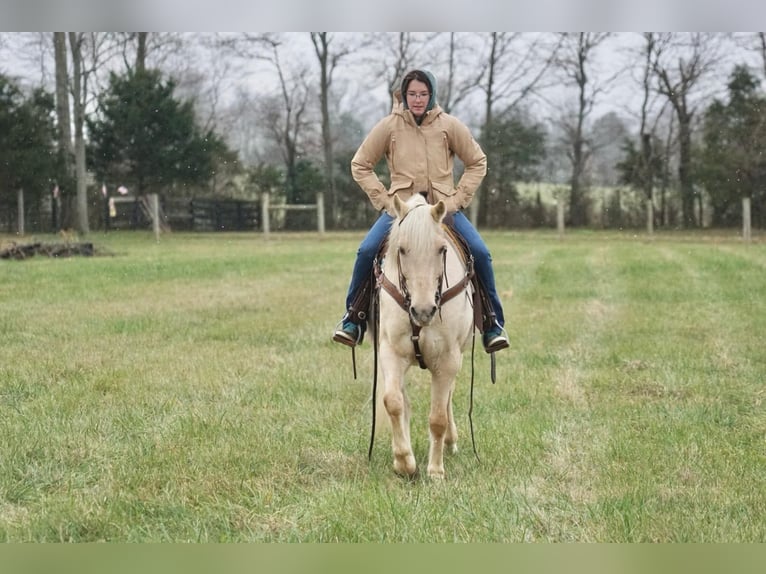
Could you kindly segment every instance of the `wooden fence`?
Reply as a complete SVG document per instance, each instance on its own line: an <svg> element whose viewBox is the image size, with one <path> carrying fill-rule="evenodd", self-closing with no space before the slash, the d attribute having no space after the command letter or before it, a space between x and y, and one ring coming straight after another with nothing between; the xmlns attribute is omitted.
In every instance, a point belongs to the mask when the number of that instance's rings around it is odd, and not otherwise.
<svg viewBox="0 0 766 574"><path fill-rule="evenodd" d="M160 198L158 208L161 222L168 230L201 231L252 231L261 230L268 237L273 228L273 218L270 212L283 212L295 210L315 212L317 220L317 228L320 234L324 232L324 218L320 209L321 203L296 205L288 204L270 205L269 194L264 194L261 201L209 198L180 199L176 198ZM137 229L151 227L153 219L151 214L153 211L145 201L131 196L109 198L105 205L105 213L106 229Z"/></svg>
<svg viewBox="0 0 766 574"><path fill-rule="evenodd" d="M256 201L210 198L159 198L160 218L166 229L184 231L252 231L260 229L260 203ZM147 204L134 196L108 198L105 208L106 229L142 229L152 226L151 210Z"/></svg>

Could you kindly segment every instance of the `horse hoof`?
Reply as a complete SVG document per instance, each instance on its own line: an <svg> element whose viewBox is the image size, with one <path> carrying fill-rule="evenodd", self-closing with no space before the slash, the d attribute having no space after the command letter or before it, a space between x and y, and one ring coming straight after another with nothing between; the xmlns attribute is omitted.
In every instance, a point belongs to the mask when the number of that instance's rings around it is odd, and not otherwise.
<svg viewBox="0 0 766 574"><path fill-rule="evenodd" d="M415 459L413 455L408 455L403 457L396 457L394 460L394 469L397 474L407 477L413 477L417 472L417 467Z"/></svg>
<svg viewBox="0 0 766 574"><path fill-rule="evenodd" d="M452 455L456 454L458 451L458 447L456 443L453 443L449 444L445 443L445 449L447 454Z"/></svg>
<svg viewBox="0 0 766 574"><path fill-rule="evenodd" d="M445 471L442 469L429 469L428 475L431 480L438 481L443 481L445 478Z"/></svg>

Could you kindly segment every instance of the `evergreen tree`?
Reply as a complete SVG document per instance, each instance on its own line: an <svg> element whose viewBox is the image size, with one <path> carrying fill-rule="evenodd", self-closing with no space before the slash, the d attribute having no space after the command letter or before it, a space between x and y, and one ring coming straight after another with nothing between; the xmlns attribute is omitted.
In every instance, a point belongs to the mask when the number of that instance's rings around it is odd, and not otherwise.
<svg viewBox="0 0 766 574"><path fill-rule="evenodd" d="M39 213L43 198L50 193L58 170L58 157L55 147L55 131L53 119L54 102L52 95L42 90L37 90L27 97L21 91L14 83L4 76L0 74L0 201L8 207L16 205L17 190L24 190L26 211Z"/></svg>
<svg viewBox="0 0 766 574"><path fill-rule="evenodd" d="M737 66L733 72L728 86L729 92L728 104L716 99L707 109L704 120L703 138L704 146L699 154L696 171L699 175L699 181L707 191L711 204L713 225L737 225L741 220L741 198L751 196L754 221L762 223L766 204L766 157L762 154L766 146L766 98L758 92L758 80L743 66Z"/></svg>
<svg viewBox="0 0 766 574"><path fill-rule="evenodd" d="M545 130L541 125L530 121L519 113L509 113L494 120L492 130L485 139L492 151L491 162L487 168L493 172L493 186L487 190L482 202L487 211L486 226L499 227L534 223L529 221L521 221L522 215L516 183L534 180L538 177L537 170L545 155ZM522 219L528 219L528 214L524 214ZM525 210L534 206L524 206Z"/></svg>
<svg viewBox="0 0 766 574"><path fill-rule="evenodd" d="M164 81L157 70L136 70L121 76L111 74L109 88L100 99L100 113L97 119L89 122L91 167L101 179L133 188L138 195L154 192L170 192L189 191L190 187L207 185L215 175L217 163L231 160L233 155L218 136L211 130L203 133L196 123L191 102L177 101L173 95L175 84L172 79Z"/></svg>

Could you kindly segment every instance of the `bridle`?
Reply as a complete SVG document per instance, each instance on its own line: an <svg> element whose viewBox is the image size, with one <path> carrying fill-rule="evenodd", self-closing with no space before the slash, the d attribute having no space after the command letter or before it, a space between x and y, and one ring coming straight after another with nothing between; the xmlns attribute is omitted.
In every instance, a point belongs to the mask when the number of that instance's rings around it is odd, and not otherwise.
<svg viewBox="0 0 766 574"><path fill-rule="evenodd" d="M397 260L396 258L399 287L390 280L383 271L379 260L375 259L374 270L376 281L376 287L385 290L408 316L411 325L412 333L411 337L416 358L421 369L427 369L420 347L419 341L421 326L415 323L410 311L411 297L407 287L407 280L402 271L400 254L397 250ZM441 313L441 309L444 304L466 290L471 283L474 273L474 266L473 257L469 256L466 262L466 272L459 282L443 291L443 285L447 282L446 273L446 263L447 249L445 248L442 254L442 271L439 278L434 300L438 312Z"/></svg>

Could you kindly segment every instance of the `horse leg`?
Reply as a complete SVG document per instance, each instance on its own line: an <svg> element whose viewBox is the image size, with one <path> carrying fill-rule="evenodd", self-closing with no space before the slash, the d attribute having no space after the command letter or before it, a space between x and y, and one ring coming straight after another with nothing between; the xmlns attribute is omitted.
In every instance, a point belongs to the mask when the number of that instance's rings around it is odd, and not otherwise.
<svg viewBox="0 0 766 574"><path fill-rule="evenodd" d="M416 461L412 450L410 436L410 405L404 389L404 376L407 366L402 364L400 359L392 353L386 358L381 347L382 364L390 365L383 369L384 390L383 402L390 419L392 434L392 449L394 458L393 462L395 473L405 476L414 476L417 470Z"/></svg>
<svg viewBox="0 0 766 574"><path fill-rule="evenodd" d="M454 376L448 376L442 373L436 373L432 375L431 394L431 408L429 418L430 442L429 453L428 474L431 479L443 479L445 475L443 460L445 443L448 435L453 445L456 438L456 430L450 407L452 391L454 386Z"/></svg>
<svg viewBox="0 0 766 574"><path fill-rule="evenodd" d="M455 454L458 450L457 444L458 438L458 432L453 412L453 400L456 378L459 371L462 365L462 353L460 352L453 355L453 361L452 365L453 371L451 375L448 399L447 400L448 425L445 436L445 446L447 454Z"/></svg>
<svg viewBox="0 0 766 574"><path fill-rule="evenodd" d="M447 454L453 454L457 453L458 449L457 445L458 435L457 427L454 419L453 408L453 400L454 382L453 387L449 394L448 401L448 425L445 437L445 449Z"/></svg>

